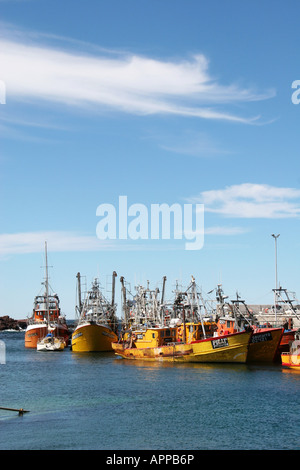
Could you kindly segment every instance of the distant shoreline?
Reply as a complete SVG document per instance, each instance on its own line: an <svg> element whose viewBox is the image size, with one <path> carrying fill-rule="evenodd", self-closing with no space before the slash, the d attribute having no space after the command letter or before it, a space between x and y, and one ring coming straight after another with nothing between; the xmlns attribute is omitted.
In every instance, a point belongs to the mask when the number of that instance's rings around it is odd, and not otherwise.
<svg viewBox="0 0 300 470"><path fill-rule="evenodd" d="M15 330L17 331L26 329L28 322L26 319L18 320L13 319L7 315L0 317L0 331L9 330Z"/></svg>

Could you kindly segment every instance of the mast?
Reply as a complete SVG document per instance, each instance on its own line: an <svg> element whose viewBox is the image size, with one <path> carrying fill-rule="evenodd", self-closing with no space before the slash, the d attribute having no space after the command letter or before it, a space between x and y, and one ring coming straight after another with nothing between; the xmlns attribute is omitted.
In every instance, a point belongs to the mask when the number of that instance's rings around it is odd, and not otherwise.
<svg viewBox="0 0 300 470"><path fill-rule="evenodd" d="M115 279L117 275L118 274L114 271L113 270L112 279L112 299L111 303L112 307L114 306L115 296Z"/></svg>
<svg viewBox="0 0 300 470"><path fill-rule="evenodd" d="M79 310L79 316L81 313L82 307L81 290L81 281L80 272L78 272L76 276L77 277L78 293L78 305L77 309Z"/></svg>
<svg viewBox="0 0 300 470"><path fill-rule="evenodd" d="M165 275L163 278L162 294L161 297L160 314L160 320L162 325L164 319L163 317L165 316L164 300L165 292L165 286L167 278Z"/></svg>
<svg viewBox="0 0 300 470"><path fill-rule="evenodd" d="M121 276L120 280L122 287L123 300L123 304L124 316L125 324L127 327L127 320L128 322L127 313L126 294L126 289L124 283L124 278L125 277Z"/></svg>
<svg viewBox="0 0 300 470"><path fill-rule="evenodd" d="M196 300L197 312L200 319L203 335L206 340L206 334L202 316L201 309L199 302L199 298L196 287L195 279L192 275L192 286L193 302L193 306Z"/></svg>
<svg viewBox="0 0 300 470"><path fill-rule="evenodd" d="M46 264L45 271L46 277L45 282L45 286L46 304L47 318L48 326L48 328L50 324L49 313L49 297L48 278L48 269L47 250L47 243L45 240L45 260Z"/></svg>
<svg viewBox="0 0 300 470"><path fill-rule="evenodd" d="M167 277L165 275L163 278L163 279L162 295L161 296L161 303L162 305L164 301L165 289L165 285Z"/></svg>
<svg viewBox="0 0 300 470"><path fill-rule="evenodd" d="M279 233L278 235L272 234L273 239L274 237L275 245L275 287L274 294L275 320L275 326L277 322L277 289L278 285L277 280L277 240L280 235Z"/></svg>
<svg viewBox="0 0 300 470"><path fill-rule="evenodd" d="M183 318L183 343L186 343L186 328L185 313L185 306L183 303L183 308L182 312Z"/></svg>

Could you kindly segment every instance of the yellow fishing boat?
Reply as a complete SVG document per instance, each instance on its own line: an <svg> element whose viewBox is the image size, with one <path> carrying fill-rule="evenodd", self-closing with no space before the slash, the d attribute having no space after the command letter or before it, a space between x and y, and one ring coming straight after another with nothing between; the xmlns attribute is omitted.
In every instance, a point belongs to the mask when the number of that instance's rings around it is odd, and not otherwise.
<svg viewBox="0 0 300 470"><path fill-rule="evenodd" d="M149 297L153 301L145 302L147 290L141 289L134 302L135 310L142 312L139 316L135 314L133 318L141 318L140 325L136 322L124 322L132 327L125 331L121 340L111 344L116 354L126 359L136 359L181 362L227 362L246 363L249 343L252 334L252 330L227 335L223 337L214 336L216 327L215 323L211 321L204 321L200 311L199 294L196 289L194 277L186 292L177 292L173 310L175 317L167 321L168 325L166 325L166 314L163 302L158 303L154 294ZM126 306L125 288L123 283L124 306ZM125 321L128 317L128 313L124 307ZM153 312L151 320L147 312ZM154 324L149 326L149 320ZM143 321L147 318L148 322Z"/></svg>
<svg viewBox="0 0 300 470"><path fill-rule="evenodd" d="M177 333L176 328L152 328L131 332L127 332L123 341L117 343L113 343L112 346L116 354L126 359L160 360L161 361L211 363L223 362L234 363L245 363L247 359L248 345L253 331L245 331L238 333L228 335L225 337L213 337L194 341L190 343L182 342L176 342L176 337Z"/></svg>
<svg viewBox="0 0 300 470"><path fill-rule="evenodd" d="M196 341L191 343L194 352L187 359L188 362L232 363L246 363L249 348L249 344L252 334L252 330L250 331L244 331L228 335L224 337L216 336Z"/></svg>
<svg viewBox="0 0 300 470"><path fill-rule="evenodd" d="M172 360L176 357L192 353L192 347L190 344L176 343L176 338L177 332L176 328L161 327L155 328L149 328L133 330L134 331L129 330L125 332L123 338L120 342L111 344L116 354L126 359L130 359L161 360Z"/></svg>
<svg viewBox="0 0 300 470"><path fill-rule="evenodd" d="M164 360L174 360L175 357L180 357L184 355L192 353L192 345L181 343L176 343L176 337L177 333L176 328L160 327L155 328L139 329L126 331L122 341L120 342L113 343L112 346L116 354L126 359Z"/></svg>
<svg viewBox="0 0 300 470"><path fill-rule="evenodd" d="M117 332L118 322L115 315L114 292L114 279L117 273L113 272L113 294L111 303L107 301L100 291L99 283L97 279L94 280L91 290L88 291L83 305L81 303L80 273L77 273L79 298L79 304L78 308L80 312L80 318L77 326L72 335L72 352L101 352L112 351L111 343L118 340Z"/></svg>
<svg viewBox="0 0 300 470"><path fill-rule="evenodd" d="M104 352L112 350L112 342L119 340L116 334L109 325L94 323L87 321L88 322L79 324L72 335L72 351L77 352Z"/></svg>

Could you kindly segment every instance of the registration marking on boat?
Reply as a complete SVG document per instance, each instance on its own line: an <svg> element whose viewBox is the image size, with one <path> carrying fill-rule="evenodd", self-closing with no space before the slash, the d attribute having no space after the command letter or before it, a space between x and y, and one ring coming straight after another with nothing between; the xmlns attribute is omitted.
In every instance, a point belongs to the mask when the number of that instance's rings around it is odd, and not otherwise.
<svg viewBox="0 0 300 470"><path fill-rule="evenodd" d="M229 346L228 339L226 338L219 338L211 341L213 349L215 349Z"/></svg>
<svg viewBox="0 0 300 470"><path fill-rule="evenodd" d="M273 339L272 336L271 332L261 332L263 333L258 333L254 335L252 335L250 342L250 343L254 343L261 342L270 341Z"/></svg>
<svg viewBox="0 0 300 470"><path fill-rule="evenodd" d="M73 340L78 338L79 337L83 335L83 333L81 332L79 332L74 335L73 336Z"/></svg>

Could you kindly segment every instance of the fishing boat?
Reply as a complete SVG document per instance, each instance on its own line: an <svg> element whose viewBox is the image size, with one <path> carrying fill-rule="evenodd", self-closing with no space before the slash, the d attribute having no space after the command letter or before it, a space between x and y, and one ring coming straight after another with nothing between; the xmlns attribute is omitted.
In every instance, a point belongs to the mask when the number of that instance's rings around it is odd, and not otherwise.
<svg viewBox="0 0 300 470"><path fill-rule="evenodd" d="M249 342L252 334L252 330L227 335L226 338L213 336L213 330L208 338L202 316L199 322L196 318L192 321L185 322L185 307L193 305L181 303L183 307L183 312L182 337L180 332L181 328L181 324L177 324L178 316L178 309L176 312L177 318L171 318L169 325L165 326L165 320L163 316L167 311L162 308L149 308L149 312L153 312L152 322L158 324L151 326L141 323L138 328L135 323L132 324L133 328L129 328L125 333L122 339L112 345L115 353L125 359L159 361L211 363L213 362L246 363ZM137 307L140 301L145 299L145 295L137 296L134 306L139 310ZM150 305L146 301L143 306ZM142 314L147 315L145 309ZM201 339L195 339L200 335ZM152 296L152 300L156 298ZM207 323L211 326L211 322ZM179 308L179 301L177 305Z"/></svg>
<svg viewBox="0 0 300 470"><path fill-rule="evenodd" d="M139 285L135 287L136 293L132 294L130 289L126 285L124 277L120 278L122 286L122 303L124 316L121 333L119 341L111 344L116 354L126 359L162 360L164 358L178 356L192 352L192 347L177 342L178 333L175 324L172 328L168 325L170 317L168 313L164 309L164 297L166 277L163 278L163 285L161 298L159 298L159 288L150 289L149 280L146 287Z"/></svg>
<svg viewBox="0 0 300 470"><path fill-rule="evenodd" d="M281 354L281 358L282 366L285 368L294 369L300 371L300 328L295 334L295 339L291 342L289 351L288 352L284 352Z"/></svg>
<svg viewBox="0 0 300 470"><path fill-rule="evenodd" d="M62 337L67 345L68 344L69 338L69 330L65 318L61 313L59 296L55 293L49 291L51 288L49 282L48 275L47 244L45 241L45 253L46 265L45 269L46 271L45 280L42 284L44 285L44 292L35 297L34 302L33 315L29 318L25 334L25 348L37 348L37 343L43 339L50 332L57 337Z"/></svg>
<svg viewBox="0 0 300 470"><path fill-rule="evenodd" d="M245 331L238 333L230 334L225 337L214 337L193 341L190 343L180 342L176 342L176 329L168 328L149 328L144 331L131 332L124 341L111 344L116 354L126 359L137 359L182 362L213 363L245 363L247 358L248 346L253 331Z"/></svg>
<svg viewBox="0 0 300 470"><path fill-rule="evenodd" d="M237 300L232 300L231 303L225 302L226 296L224 296L221 285L218 285L217 290L218 309L219 317L217 323L217 333L221 336L225 336L242 330L246 327L251 327L253 331L250 341L247 362L274 362L281 340L284 330L283 328L261 327L255 322L255 318L253 314L249 309L245 301L240 298L237 293Z"/></svg>
<svg viewBox="0 0 300 470"><path fill-rule="evenodd" d="M50 333L48 333L42 340L38 341L37 346L37 351L60 351L64 350L65 346L65 342L63 338L59 338L54 336Z"/></svg>
<svg viewBox="0 0 300 470"><path fill-rule="evenodd" d="M192 353L192 346L182 343L176 343L176 328L161 327L157 328L153 327L149 327L149 328L129 330L122 341L113 343L112 346L116 354L125 359L133 359L137 360L141 359L146 360L173 360L182 356Z"/></svg>
<svg viewBox="0 0 300 470"><path fill-rule="evenodd" d="M101 352L112 351L112 342L117 341L118 321L116 315L116 306L114 301L115 283L116 272L113 272L112 302L110 302L105 298L100 289L99 279L95 279L92 284L91 289L87 292L83 304L81 301L81 296L80 273L77 274L78 286L78 291L79 295L77 308L80 314L79 322L72 335L72 351L77 352Z"/></svg>

